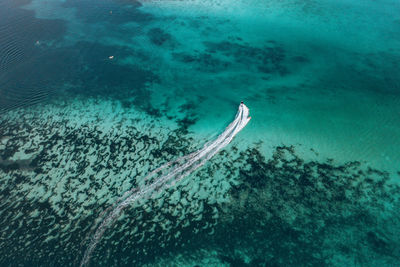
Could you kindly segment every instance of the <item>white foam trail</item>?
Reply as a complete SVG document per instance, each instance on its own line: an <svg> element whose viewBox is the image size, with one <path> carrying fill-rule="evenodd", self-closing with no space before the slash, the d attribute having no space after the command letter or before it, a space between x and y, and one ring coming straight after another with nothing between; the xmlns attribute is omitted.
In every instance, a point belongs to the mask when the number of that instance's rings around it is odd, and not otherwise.
<svg viewBox="0 0 400 267"><path fill-rule="evenodd" d="M91 255L107 228L111 226L116 221L123 209L140 198L156 193L175 184L182 179L190 174L203 165L212 157L220 151L224 147L231 142L235 135L246 126L250 119L249 114L249 109L244 104L240 104L238 111L233 122L228 125L223 133L218 136L214 141L208 142L199 150L167 163L156 169L144 178L144 180L148 180L157 173L170 166L175 164L179 164L166 174L162 175L152 183L144 188L134 188L126 193L113 205L100 215L102 217L112 208L95 232L81 262L80 266L84 266L89 262Z"/></svg>

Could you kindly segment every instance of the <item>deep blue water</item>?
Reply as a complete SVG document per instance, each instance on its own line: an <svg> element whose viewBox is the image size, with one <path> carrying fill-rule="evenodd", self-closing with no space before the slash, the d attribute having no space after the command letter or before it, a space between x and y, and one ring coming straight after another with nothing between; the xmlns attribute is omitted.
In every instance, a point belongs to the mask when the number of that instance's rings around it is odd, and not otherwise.
<svg viewBox="0 0 400 267"><path fill-rule="evenodd" d="M79 266L99 226L116 206L120 197L134 188L146 188L152 181L145 181L146 175L163 164L201 148L217 137L233 119L241 100L250 108L251 121L232 141L206 163L181 180L157 188L151 196L141 197L122 211L99 239L87 264L92 266L396 266L400 264L399 180L400 176L400 3L392 0L366 1L252 1L205 0L201 1L59 0L0 0L0 266ZM167 167L164 176L174 169Z"/></svg>

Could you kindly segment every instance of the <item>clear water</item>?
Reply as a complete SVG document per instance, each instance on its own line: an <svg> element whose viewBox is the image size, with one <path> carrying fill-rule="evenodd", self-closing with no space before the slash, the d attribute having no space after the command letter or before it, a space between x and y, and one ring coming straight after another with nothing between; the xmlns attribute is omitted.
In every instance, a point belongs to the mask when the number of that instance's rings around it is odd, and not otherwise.
<svg viewBox="0 0 400 267"><path fill-rule="evenodd" d="M119 198L134 187L146 187L145 175L163 164L201 148L207 142L216 138L233 119L241 100L250 108L251 122L220 152L199 169L175 184L133 203L106 231L91 255L89 266L396 266L400 264L399 178L400 174L400 3L394 0L362 1L336 0L304 1L224 0L142 1L120 0L17 0L0 0L0 266L79 266L98 226Z"/></svg>

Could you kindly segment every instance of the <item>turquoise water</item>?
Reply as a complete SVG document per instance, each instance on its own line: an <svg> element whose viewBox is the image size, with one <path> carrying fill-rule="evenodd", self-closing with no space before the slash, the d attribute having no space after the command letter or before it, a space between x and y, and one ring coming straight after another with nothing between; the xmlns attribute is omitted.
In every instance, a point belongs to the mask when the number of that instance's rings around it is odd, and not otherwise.
<svg viewBox="0 0 400 267"><path fill-rule="evenodd" d="M163 164L201 148L217 137L234 118L241 100L250 108L251 121L232 141L202 166L185 177L131 203L105 231L87 262L91 266L395 266L400 264L399 178L400 174L400 2L392 0L363 1L274 1L185 0L181 1L75 0L0 0L0 266L79 266L98 228L121 197L132 189L149 187L146 175Z"/></svg>

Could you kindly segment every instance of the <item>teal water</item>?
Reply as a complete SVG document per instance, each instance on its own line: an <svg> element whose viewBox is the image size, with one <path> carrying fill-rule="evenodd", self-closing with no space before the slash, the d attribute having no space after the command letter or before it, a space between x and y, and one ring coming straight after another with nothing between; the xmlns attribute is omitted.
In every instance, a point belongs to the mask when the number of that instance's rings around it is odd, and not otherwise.
<svg viewBox="0 0 400 267"><path fill-rule="evenodd" d="M135 188L149 186L144 179L148 173L165 163L199 149L222 132L233 119L241 100L250 108L251 121L231 142L203 166L180 181L131 204L105 232L91 255L89 266L398 266L400 261L399 177L400 173L400 3L394 0L362 1L355 2L347 0L271 1L186 0L180 1L78 0L0 0L0 266L79 266L94 234L104 218L104 213L125 193Z"/></svg>

